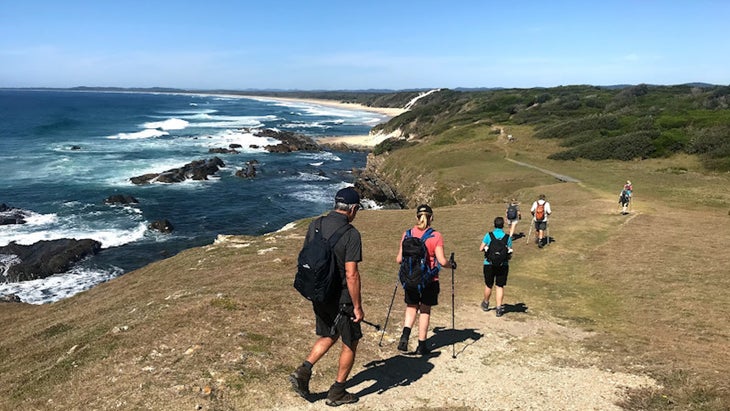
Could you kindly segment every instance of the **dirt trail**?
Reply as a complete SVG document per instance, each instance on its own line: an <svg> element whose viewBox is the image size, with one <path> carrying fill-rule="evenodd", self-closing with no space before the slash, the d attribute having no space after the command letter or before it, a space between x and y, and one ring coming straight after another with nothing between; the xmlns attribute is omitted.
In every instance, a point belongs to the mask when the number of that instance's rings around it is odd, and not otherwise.
<svg viewBox="0 0 730 411"><path fill-rule="evenodd" d="M626 388L656 387L656 382L647 377L616 372L599 368L596 354L584 350L580 343L589 333L522 315L519 306L512 306L512 311L497 319L493 310L484 313L476 304L462 304L456 314L456 329L452 330L447 306L439 307L432 324L433 333L428 333L435 352L429 357L402 355L396 349L396 331L387 333L380 353L382 358L365 362L356 361L347 390L360 395L360 402L343 408L350 410L399 410L423 408L493 410L622 410L616 404ZM299 410L322 409L329 381L324 381L315 374L312 381L313 403L308 403L292 393L289 400L277 405L276 409ZM362 343L377 345L381 333L369 330Z"/></svg>

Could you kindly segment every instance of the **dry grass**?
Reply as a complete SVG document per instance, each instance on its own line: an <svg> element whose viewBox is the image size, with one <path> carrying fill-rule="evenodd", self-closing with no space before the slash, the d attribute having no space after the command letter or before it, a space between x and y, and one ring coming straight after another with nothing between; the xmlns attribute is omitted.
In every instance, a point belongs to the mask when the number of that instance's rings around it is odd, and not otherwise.
<svg viewBox="0 0 730 411"><path fill-rule="evenodd" d="M505 198L516 195L526 209L538 193L546 193L554 208L549 234L555 242L541 251L523 239L517 241L506 301L527 306L526 317L584 329L595 335L584 342L574 342L607 368L654 375L665 388L631 391L622 404L627 409L684 409L725 410L730 406L730 390L726 377L730 362L730 299L727 294L730 232L727 222L728 176L671 172L663 161L628 163L553 162L543 159L551 143L531 141L527 130L507 130L519 139L509 146L486 137L451 144L418 148L437 158L426 170L414 164L400 165L404 185L415 172L434 182L433 195L453 199L452 206L437 208L434 226L445 235L447 253L454 251L459 265L456 280L458 309L478 303L482 294L480 241L495 216L503 214ZM307 222L302 220L291 230L258 237L235 237L224 244L192 249L123 276L61 302L40 306L0 304L0 388L0 409L215 409L219 410L287 408L295 402L282 378L300 361L313 340L311 309L291 286L296 257ZM366 317L383 324L395 285L397 241L402 230L413 222L412 210L362 211L355 222L364 239L363 283ZM393 336L400 326L402 311L398 300L390 318L385 347L377 347L380 334L367 327L358 358L382 358L392 353ZM501 160L507 147L511 157L581 179L581 184L556 183L555 179ZM633 180L638 200L631 216L618 215L617 192L625 178ZM312 390L321 393L334 378L336 355L327 355L316 369ZM451 303L446 288L434 322L443 324ZM516 359L536 348L517 345ZM684 157L678 161L691 170L691 161ZM529 231L524 219L517 231ZM580 361L567 355L562 361Z"/></svg>

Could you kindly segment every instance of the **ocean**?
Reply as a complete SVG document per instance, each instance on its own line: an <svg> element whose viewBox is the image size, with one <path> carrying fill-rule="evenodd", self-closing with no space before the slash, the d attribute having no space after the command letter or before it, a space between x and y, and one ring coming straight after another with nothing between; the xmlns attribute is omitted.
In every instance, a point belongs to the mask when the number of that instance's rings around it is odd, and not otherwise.
<svg viewBox="0 0 730 411"><path fill-rule="evenodd" d="M353 183L352 169L365 167L365 153L319 152L268 153L262 147L276 140L254 136L252 131L263 128L300 133L313 137L363 135L388 118L378 113L333 108L314 104L211 95L52 91L0 90L0 202L23 211L27 224L0 225L0 247L12 242L28 245L41 240L91 238L102 243L102 251L76 265L71 271L38 280L10 283L3 276L13 261L13 255L0 255L0 295L15 294L24 302L38 304L60 300L130 271L190 248L213 243L218 234L259 235L277 230L295 220L319 214L331 208L334 192ZM226 166L208 180L166 184L133 185L129 178L149 173L157 173L216 156L222 159ZM107 205L104 200L114 194L134 196L140 203L132 205ZM148 228L151 221L169 219L175 230L166 235ZM256 161L257 177L249 179L234 176L251 161ZM208 154L210 148L228 148L230 144L240 144L239 154Z"/></svg>

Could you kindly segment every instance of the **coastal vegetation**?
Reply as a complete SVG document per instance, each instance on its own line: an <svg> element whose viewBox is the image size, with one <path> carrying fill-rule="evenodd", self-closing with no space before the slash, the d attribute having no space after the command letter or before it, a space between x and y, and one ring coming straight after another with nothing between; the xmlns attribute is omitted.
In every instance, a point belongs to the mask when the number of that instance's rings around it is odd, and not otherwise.
<svg viewBox="0 0 730 411"><path fill-rule="evenodd" d="M369 165L411 206L426 201L435 207L435 227L444 234L447 251L456 254L456 330L452 333L451 303L444 280L441 302L432 315L433 339L441 351L457 347L457 358L409 359L396 354L399 305L395 305L382 348L377 344L382 335L366 327L352 376L358 382L374 380L355 409L476 410L502 398L478 398L481 392L493 394L496 380L518 389L511 408L547 404L543 409L575 409L578 397L606 401L587 384L610 384L626 375L651 376L658 384L631 386L609 405L629 410L726 410L730 405L728 380L730 321L727 268L730 264L728 217L727 89L719 86L638 86L615 88L576 86L523 90L440 91L419 99L412 109L375 128L379 132L401 131L408 139L385 140L369 157ZM0 409L162 409L306 409L313 406L289 391L284 379L302 359L313 337L311 306L291 287L296 257L310 219L305 219L284 230L257 237L221 235L215 244L184 251L59 302L38 306L10 303L0 305L0 386ZM475 251L495 216L503 215L508 199L518 198L524 216L538 194L546 194L553 207L548 234L554 241L542 251L524 239L516 241L506 300L511 310L500 320L478 308L483 287L481 254ZM354 223L363 235L363 292L366 318L383 324L393 292L398 237L413 220L412 210L363 210ZM317 364L312 391L323 392L334 378L336 354ZM617 195L626 178L634 181L635 201L628 217L619 214ZM567 391L581 391L575 398L557 396L557 381L566 381ZM420 94L416 92L381 97L405 104ZM391 381L388 377L404 370L413 370L410 379ZM579 182L557 180L554 174L570 176ZM507 369L524 379L497 374ZM529 230L526 217L517 231Z"/></svg>

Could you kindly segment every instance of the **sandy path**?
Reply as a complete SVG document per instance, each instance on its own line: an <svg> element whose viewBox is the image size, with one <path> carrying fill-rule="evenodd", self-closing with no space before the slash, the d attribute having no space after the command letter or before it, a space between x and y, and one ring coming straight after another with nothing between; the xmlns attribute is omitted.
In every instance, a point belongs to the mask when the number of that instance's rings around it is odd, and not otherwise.
<svg viewBox="0 0 730 411"><path fill-rule="evenodd" d="M590 334L579 330L565 327L518 312L510 312L497 319L493 311L483 312L475 302L456 311L456 330L451 330L449 307L444 305L435 316L440 322L432 323L433 333L428 332L435 351L428 358L401 354L395 349L397 334L387 333L380 349L381 359L356 361L347 390L359 395L360 402L341 408L348 410L401 410L422 407L445 409L461 407L478 410L622 410L614 404L620 400L626 388L656 387L656 382L648 377L617 372L599 368L596 353L586 352L579 343ZM308 402L293 394L275 409L300 410L323 409L329 381L324 381L315 374L311 384L313 402ZM381 334L367 329L363 344L377 345ZM453 345L449 341L460 341Z"/></svg>

